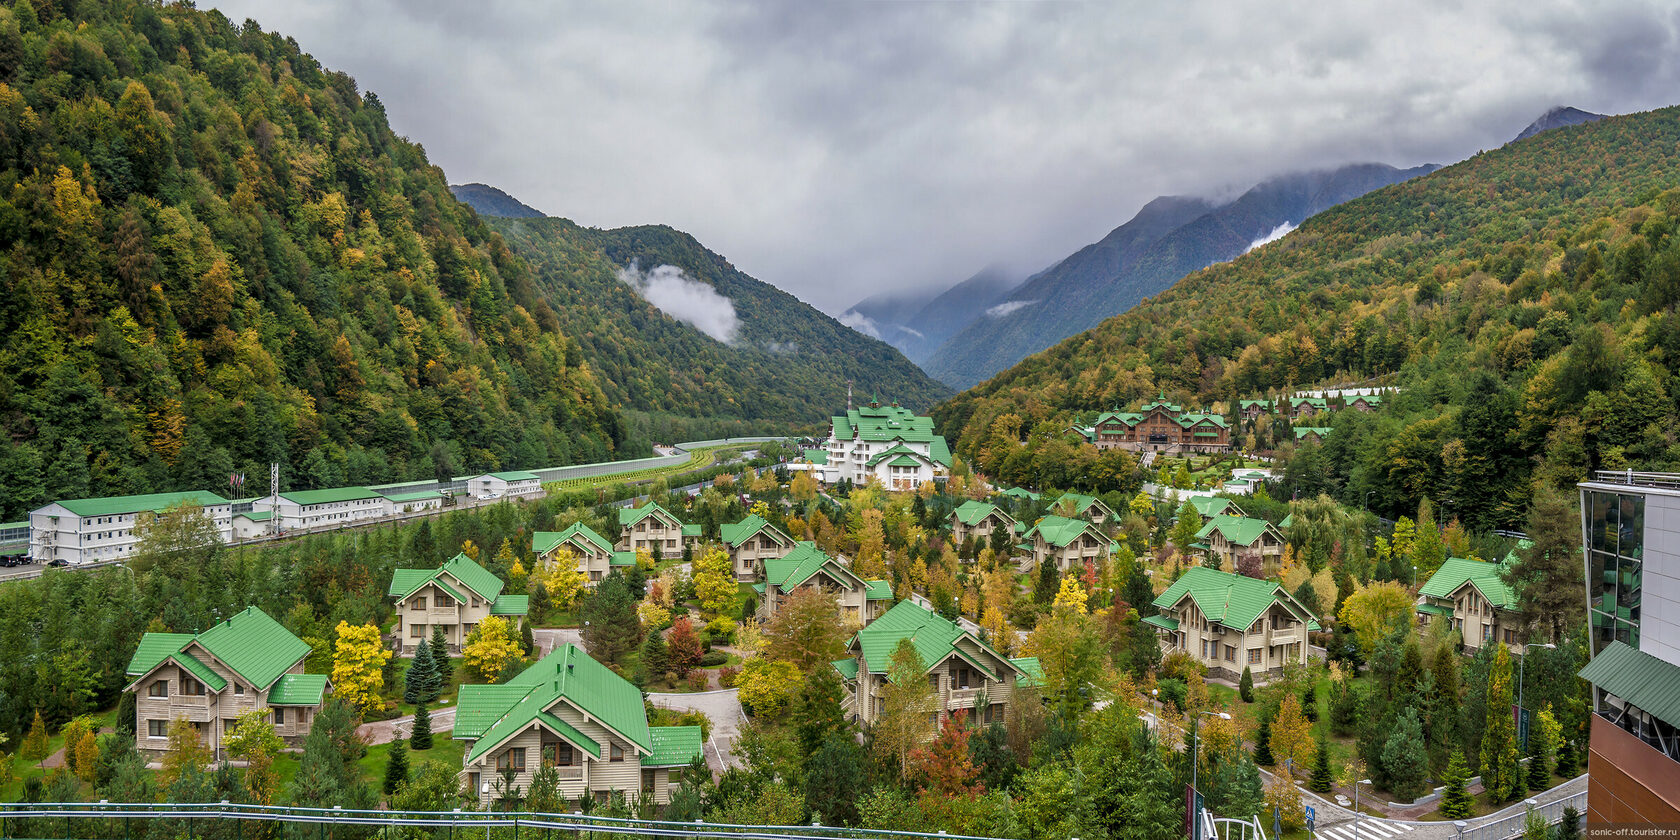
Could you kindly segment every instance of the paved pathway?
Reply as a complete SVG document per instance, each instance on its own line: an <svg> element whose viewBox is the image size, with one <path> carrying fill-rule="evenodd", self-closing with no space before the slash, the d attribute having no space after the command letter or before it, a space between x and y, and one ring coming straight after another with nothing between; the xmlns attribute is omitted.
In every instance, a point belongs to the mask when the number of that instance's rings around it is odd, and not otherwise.
<svg viewBox="0 0 1680 840"><path fill-rule="evenodd" d="M652 705L677 710L695 710L705 713L712 723L711 737L705 748L708 767L717 775L729 767L738 765L738 760L731 752L744 718L736 688L698 693L649 693L646 698Z"/></svg>
<svg viewBox="0 0 1680 840"><path fill-rule="evenodd" d="M413 715L389 720L366 723L357 728L357 734L369 745L393 742L396 739L399 728L404 738L413 732ZM452 729L456 711L454 705L429 710L431 728L435 735Z"/></svg>
<svg viewBox="0 0 1680 840"><path fill-rule="evenodd" d="M575 628L532 628L533 642L537 649L537 655L539 659L561 645L569 643L583 647L581 629Z"/></svg>

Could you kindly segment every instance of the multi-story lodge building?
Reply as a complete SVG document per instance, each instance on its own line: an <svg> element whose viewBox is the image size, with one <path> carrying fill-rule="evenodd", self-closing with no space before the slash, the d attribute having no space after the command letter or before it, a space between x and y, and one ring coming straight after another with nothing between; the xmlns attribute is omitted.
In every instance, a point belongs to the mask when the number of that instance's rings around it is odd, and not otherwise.
<svg viewBox="0 0 1680 840"><path fill-rule="evenodd" d="M460 778L469 794L485 809L517 791L527 791L540 768L554 767L562 794L570 800L606 801L614 791L630 796L646 795L659 804L669 803L672 775L702 756L701 728L697 726L649 727L641 691L572 644L564 644L503 685L462 685L451 737L466 742Z"/></svg>
<svg viewBox="0 0 1680 840"><path fill-rule="evenodd" d="M1112 548L1112 541L1101 529L1084 519L1071 519L1050 514L1042 518L1022 536L1031 553L1033 565L1038 566L1047 561L1054 563L1060 572L1065 573L1070 570L1083 571L1108 555Z"/></svg>
<svg viewBox="0 0 1680 840"><path fill-rule="evenodd" d="M1593 715L1591 719L1586 814L1588 823L1680 825L1680 647L1680 475L1604 471L1581 485L1582 533L1592 660L1578 674L1593 685Z"/></svg>
<svg viewBox="0 0 1680 840"><path fill-rule="evenodd" d="M959 545L972 538L978 542L990 540L994 531L1001 529L1009 534L1010 543L1014 542L1016 522L1010 515L995 505L975 500L968 500L956 508L951 517L952 536Z"/></svg>
<svg viewBox="0 0 1680 840"><path fill-rule="evenodd" d="M1203 567L1191 567L1153 603L1160 612L1142 619L1158 628L1163 651L1181 650L1210 669L1210 674L1236 681L1245 667L1256 677L1276 673L1289 663L1306 663L1308 655L1308 632L1320 629L1316 616L1274 581L1264 581Z"/></svg>
<svg viewBox="0 0 1680 840"><path fill-rule="evenodd" d="M1514 593L1502 578L1500 565L1478 560L1449 557L1421 588L1417 610L1420 616L1434 615L1448 620L1452 628L1460 633L1466 651L1475 651L1489 644L1500 642L1510 645L1517 656L1522 654L1522 626Z"/></svg>
<svg viewBox="0 0 1680 840"><path fill-rule="evenodd" d="M902 601L855 635L848 644L848 658L832 663L847 685L843 708L849 718L867 725L875 723L882 712L882 697L893 653L903 639L911 640L925 668L929 683L935 693L927 735L932 737L940 721L957 711L968 710L973 725L1004 721L1018 685L1033 680L1040 670L1036 660L1010 659L958 625L910 601Z"/></svg>
<svg viewBox="0 0 1680 840"><path fill-rule="evenodd" d="M1238 558L1245 555L1259 556L1264 568L1274 569L1280 563L1286 542L1284 535L1267 520L1221 514L1210 517L1198 532L1192 547L1219 559L1222 565L1235 569Z"/></svg>
<svg viewBox="0 0 1680 840"><path fill-rule="evenodd" d="M312 648L255 606L249 608L197 634L151 632L144 634L127 667L128 684L124 689L136 695L136 748L153 756L168 750L168 728L177 718L192 723L202 741L221 756L226 738L236 726L239 715L254 709L269 709L276 732L291 746L301 745L323 703L328 677L304 673L304 661Z"/></svg>
<svg viewBox="0 0 1680 840"><path fill-rule="evenodd" d="M1218 496L1191 496L1186 500L1191 504L1205 524L1217 516L1230 516L1245 517L1246 513L1230 498Z"/></svg>
<svg viewBox="0 0 1680 840"><path fill-rule="evenodd" d="M1286 406L1288 415L1292 420L1321 413L1328 411L1328 402L1325 398L1303 397L1295 397L1280 401L1280 407Z"/></svg>
<svg viewBox="0 0 1680 840"><path fill-rule="evenodd" d="M1260 399L1261 400L1239 400L1239 415L1242 420L1252 422L1262 416L1274 413L1275 409L1273 401Z"/></svg>
<svg viewBox="0 0 1680 840"><path fill-rule="evenodd" d="M132 555L139 540L136 528L144 518L184 504L200 505L224 543L232 537L232 502L218 495L203 491L57 501L30 512L30 556L43 563L61 559L72 564L77 564L126 559Z"/></svg>
<svg viewBox="0 0 1680 840"><path fill-rule="evenodd" d="M755 514L750 514L740 522L724 524L719 527L720 536L730 555L733 569L739 583L758 580L762 562L769 559L784 557L795 547L795 540L763 518Z"/></svg>
<svg viewBox="0 0 1680 840"><path fill-rule="evenodd" d="M855 628L875 620L891 603L893 595L890 582L882 580L865 581L843 563L827 554L811 542L801 541L785 556L765 558L760 564L763 582L752 587L762 596L758 611L765 620L772 618L792 592L802 589L815 589L829 594L835 598L841 620Z"/></svg>
<svg viewBox="0 0 1680 840"><path fill-rule="evenodd" d="M1225 418L1218 414L1190 412L1161 398L1145 405L1137 412L1106 412L1100 415L1093 426L1093 443L1100 449L1120 448L1135 451L1156 451L1170 454L1227 452L1231 450L1230 427Z"/></svg>
<svg viewBox="0 0 1680 840"><path fill-rule="evenodd" d="M613 568L634 566L636 559L633 551L615 551L605 538L583 523L576 523L560 532L533 532L532 549L539 565L546 566L555 562L568 550L587 581L586 586L592 587L607 576Z"/></svg>
<svg viewBox="0 0 1680 840"><path fill-rule="evenodd" d="M701 528L697 525L687 525L655 502L649 501L641 507L627 507L619 509L619 521L621 532L615 548L620 551L646 550L660 557L675 557L701 537Z"/></svg>
<svg viewBox="0 0 1680 840"><path fill-rule="evenodd" d="M1345 407L1369 413L1378 410L1381 405L1381 396L1377 394L1361 394L1349 398L1344 402Z"/></svg>
<svg viewBox="0 0 1680 840"><path fill-rule="evenodd" d="M393 630L403 655L413 655L418 644L430 640L434 626L442 626L449 649L458 653L473 629L488 616L507 618L517 629L528 612L530 596L503 594L504 581L463 554L458 554L438 569L397 569L394 573L387 595L395 599L396 622Z"/></svg>
<svg viewBox="0 0 1680 840"><path fill-rule="evenodd" d="M856 485L864 485L873 477L890 490L913 490L928 482L942 480L947 476L952 461L946 440L934 432L932 420L895 405L886 407L872 402L866 406L832 417L831 433L827 442L825 463L816 467L817 476L827 484L847 480Z"/></svg>
<svg viewBox="0 0 1680 840"><path fill-rule="evenodd" d="M256 499L251 506L253 511L269 511L277 521L280 533L338 527L385 518L392 514L392 502L383 495L367 487L342 487L316 490L303 490L283 492L277 497L267 496Z"/></svg>
<svg viewBox="0 0 1680 840"><path fill-rule="evenodd" d="M1117 518L1115 512L1095 496L1069 492L1058 497L1051 507L1054 512L1074 518L1083 518L1105 532Z"/></svg>

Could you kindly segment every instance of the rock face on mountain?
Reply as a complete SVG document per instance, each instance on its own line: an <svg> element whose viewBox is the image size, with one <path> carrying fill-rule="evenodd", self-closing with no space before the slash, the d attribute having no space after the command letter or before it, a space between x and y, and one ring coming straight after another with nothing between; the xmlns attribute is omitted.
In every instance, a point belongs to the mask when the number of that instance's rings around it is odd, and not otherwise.
<svg viewBox="0 0 1680 840"><path fill-rule="evenodd" d="M1201 198L1172 196L1153 199L1132 219L1100 240L1068 257L987 306L980 315L928 356L922 365L935 378L955 387L968 387L1030 355L1121 312L1162 291L1188 273L1230 259L1291 230L1312 215L1370 191L1433 171L1433 165L1402 169L1380 164L1354 164L1331 170L1283 175L1263 182L1229 203L1217 204Z"/></svg>
<svg viewBox="0 0 1680 840"><path fill-rule="evenodd" d="M1604 119L1606 115L1597 114L1566 106L1559 106L1551 109L1526 127L1511 142L1520 141L1544 132L1564 127L1589 123Z"/></svg>
<svg viewBox="0 0 1680 840"><path fill-rule="evenodd" d="M468 183L470 184L452 185L448 188L457 200L472 207L480 216L511 218L543 218L546 214L521 202L502 190L482 183Z"/></svg>

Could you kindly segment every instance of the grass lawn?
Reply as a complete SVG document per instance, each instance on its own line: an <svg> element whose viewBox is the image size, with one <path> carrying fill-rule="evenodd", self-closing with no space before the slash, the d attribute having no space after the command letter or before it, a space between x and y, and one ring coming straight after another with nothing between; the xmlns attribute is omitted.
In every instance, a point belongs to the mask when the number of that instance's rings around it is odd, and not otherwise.
<svg viewBox="0 0 1680 840"><path fill-rule="evenodd" d="M477 682L466 674L460 657L451 657L451 679L436 702L429 704L429 708L435 709L441 706L453 706L461 684ZM402 687L404 686L407 671L413 661L412 657L400 660L397 668L397 672L391 683L391 691L397 695L399 717L415 714L415 705L401 701Z"/></svg>
<svg viewBox="0 0 1680 840"><path fill-rule="evenodd" d="M581 626L581 621L575 612L565 611L563 612L551 612L544 623L535 626L542 629L575 628Z"/></svg>
<svg viewBox="0 0 1680 840"><path fill-rule="evenodd" d="M421 761L434 761L453 768L459 768L463 761L466 742L450 739L450 729L433 732L433 745L430 750L410 753L409 759L411 776ZM369 746L367 754L358 763L364 780L377 788L382 784L390 749L390 743ZM276 760L275 767L281 790L286 792L293 783L301 762L301 755L297 753L286 753Z"/></svg>
<svg viewBox="0 0 1680 840"><path fill-rule="evenodd" d="M16 802L22 800L23 787L26 779L33 778L44 778L48 772L36 762L30 762L14 754L12 759L13 779L10 783L0 786L0 801ZM98 721L100 728L114 727L116 718L116 707L89 714ZM59 733L49 736L47 756L53 755L64 748L64 736Z"/></svg>

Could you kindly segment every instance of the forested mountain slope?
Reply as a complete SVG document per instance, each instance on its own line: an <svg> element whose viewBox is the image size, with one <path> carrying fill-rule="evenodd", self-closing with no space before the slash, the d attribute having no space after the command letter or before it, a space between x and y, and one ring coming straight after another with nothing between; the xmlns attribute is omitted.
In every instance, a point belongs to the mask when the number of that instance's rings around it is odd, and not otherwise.
<svg viewBox="0 0 1680 840"><path fill-rule="evenodd" d="M1376 163L1348 165L1329 170L1287 174L1268 179L1228 203L1217 204L1197 197L1163 196L1148 203L1131 221L1030 279L929 354L922 365L934 378L956 387L969 387L1061 339L1086 329L1164 290L1189 272L1236 257L1266 237L1280 234L1315 214L1377 188L1434 171L1434 165L1403 169Z"/></svg>
<svg viewBox="0 0 1680 840"><path fill-rule="evenodd" d="M198 487L223 490L236 469L265 487L269 461L280 461L290 488L609 458L626 449L628 435L530 272L469 209L457 203L419 146L393 135L377 97L359 94L353 78L323 69L290 39L231 23L218 12L132 0L18 3L0 12L0 515L9 519L48 499Z"/></svg>
<svg viewBox="0 0 1680 840"><path fill-rule="evenodd" d="M1660 469L1680 467L1675 375L1680 350L1680 109L1670 108L1541 133L1413 181L1391 186L1317 215L1282 240L1184 278L1169 291L1033 357L934 409L942 430L965 456L980 456L1039 421L1063 419L1069 412L1129 404L1159 391L1196 405L1324 382L1382 382L1404 389L1377 415L1342 414L1310 470L1291 463L1300 490L1331 492L1387 513L1410 513L1426 495L1475 526L1520 522L1534 487L1564 487L1597 465Z"/></svg>
<svg viewBox="0 0 1680 840"><path fill-rule="evenodd" d="M452 185L448 188L456 199L472 207L482 216L521 218L542 218L545 214L521 202L501 189L480 183Z"/></svg>
<svg viewBox="0 0 1680 840"><path fill-rule="evenodd" d="M610 398L632 412L632 421L658 441L768 427L783 429L793 422L819 423L845 404L848 379L859 396L876 395L922 409L950 393L888 344L860 334L785 292L747 275L685 233L660 225L605 230L585 228L563 219L502 219L489 221L514 250L530 262L566 333L575 337ZM635 265L643 278L660 266L673 266L682 271L640 291L623 281L622 268ZM724 334L719 323L733 323L733 330Z"/></svg>

